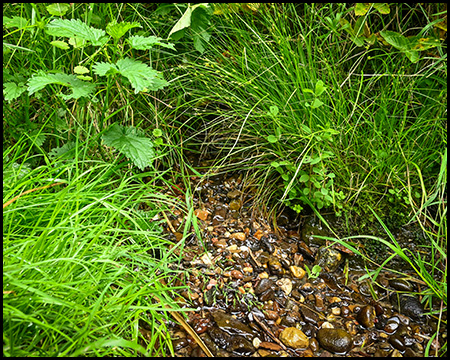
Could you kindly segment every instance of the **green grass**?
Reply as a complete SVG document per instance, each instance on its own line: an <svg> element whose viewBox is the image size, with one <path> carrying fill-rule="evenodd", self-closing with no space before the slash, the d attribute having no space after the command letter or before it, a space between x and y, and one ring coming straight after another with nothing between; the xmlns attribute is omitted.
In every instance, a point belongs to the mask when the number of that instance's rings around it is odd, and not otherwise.
<svg viewBox="0 0 450 360"><path fill-rule="evenodd" d="M211 26L205 30L212 35L203 55L194 48L191 28L175 43L177 52L160 46L144 52L130 49L125 40L130 34L165 38L187 8L185 4L72 4L63 18L79 20L102 31L110 21L139 22L143 28L133 28L117 43L111 40L103 47L85 46L63 50L49 44L58 37L47 35L45 25L52 19L44 4L4 4L4 16L21 16L28 24L4 28L4 58L4 82L14 82L20 88L36 71L73 73L76 65L85 65L93 76L92 65L97 61L114 62L125 55L162 72L169 85L160 91L135 93L125 78L92 76L96 89L95 98L63 101L64 87L53 84L30 96L26 91L16 99L4 102L3 142L4 204L23 194L4 208L3 220L4 238L4 354L11 356L103 356L168 355L172 352L166 329L166 305L176 308L168 289L158 282L174 272L167 265L176 260L154 217L173 206L181 207L186 214L184 238L193 230L201 243L201 233L195 221L189 177L196 172L185 160L186 149L200 158L215 156L215 162L208 172L246 171L247 186L256 188L255 206L264 209L273 218L286 205L300 212L309 206L318 214L331 210L346 217L348 224L357 218L368 223L395 219L398 224L418 221L429 242L431 261L399 248L387 225L383 225L388 238L373 237L409 264L429 289L420 294L428 305L436 297L442 304L439 318L446 309L446 141L447 59L444 45L420 52L420 60L413 64L404 53L379 41L368 46L366 28L354 39L338 18L347 20L354 27L358 18L347 4L297 4L225 5L222 13L211 16ZM394 31L404 35L436 36L444 13L438 4L396 4L385 16L372 8L365 19L369 32ZM153 143L156 156L145 172L137 172L132 164L106 146L100 138L112 124L139 127ZM162 195L163 187L183 183L187 190L180 202ZM139 320L149 323L147 349L142 348ZM348 244L354 237L333 239ZM145 212L137 207L145 202Z"/></svg>
<svg viewBox="0 0 450 360"><path fill-rule="evenodd" d="M4 203L25 191L56 182L64 184L24 194L8 205L3 212L3 326L4 356L107 356L166 355L172 351L167 334L167 312L166 307L178 309L170 295L170 288L162 285L159 280L175 273L167 266L178 259L168 249L170 244L162 235L161 212L175 205L174 201L163 194L155 185L145 184L124 165L85 158L80 150L90 144L78 144L71 160L60 161L47 159L47 164L32 169L26 166L31 155L23 154L23 141L19 142L4 154ZM145 322L150 330L148 349L141 345L140 322ZM141 203L149 207L146 211L138 209ZM157 173L149 171L146 176L157 177Z"/></svg>
<svg viewBox="0 0 450 360"><path fill-rule="evenodd" d="M196 59L186 66L194 77L179 80L177 84L184 93L195 99L199 98L197 115L202 116L204 136L200 145L218 151L218 166L239 167L253 170L260 181L261 197L272 197L294 207L305 203L302 197L305 188L310 200L320 208L328 203L314 192L323 188L334 198L328 204L333 204L336 211L341 212L340 206L345 205L345 211L366 212L365 203L374 205L384 197L382 207L388 198L398 197L401 201L396 203L397 212L408 213L420 197L420 179L415 164L421 171L423 180L428 184L433 183L446 142L446 57L443 53L439 59L425 58L414 65L403 54L379 45L370 49L358 48L343 31L336 36L325 24L325 17L347 12L342 5L287 5L264 6L257 14L246 12L234 13L216 18L215 33L209 52L200 60ZM304 90L314 90L321 80L326 90L317 97ZM298 180L303 173L318 180L317 186L309 179L303 184ZM267 185L285 184L282 191L267 191ZM319 173L336 175L331 186L328 176L320 178ZM316 98L324 104L314 109L310 106ZM345 201L336 197L341 190L345 196ZM414 196L406 201L405 195L411 191ZM274 162L287 162L281 166L272 166ZM318 162L312 166L308 156ZM271 107L276 107L276 115L271 111Z"/></svg>

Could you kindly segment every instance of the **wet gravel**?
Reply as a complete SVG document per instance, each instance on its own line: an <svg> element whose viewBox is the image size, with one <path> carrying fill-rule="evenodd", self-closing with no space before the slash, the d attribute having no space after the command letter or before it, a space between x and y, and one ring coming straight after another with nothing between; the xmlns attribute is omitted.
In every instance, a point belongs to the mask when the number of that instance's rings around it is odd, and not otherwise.
<svg viewBox="0 0 450 360"><path fill-rule="evenodd" d="M229 177L216 177L199 183L197 178L192 180L196 196L194 200L195 212L203 238L203 245L194 237L187 240L182 262L175 266L187 270L184 275L173 279L170 285L179 286L186 285L190 288L177 291L185 303L181 306L197 309L188 313L188 323L215 356L423 356L425 348L437 325L437 318L424 314L424 307L417 296L404 294L420 290L420 283L404 279L392 273L381 272L375 284L369 279L358 281L366 273L360 260L345 248L317 239L314 235L330 235L313 216L296 222L283 215L279 216L277 231L251 209L252 195L243 192L242 175L236 174ZM176 356L206 356L195 340L176 322L168 324ZM167 216L171 224L165 233L175 242L181 240L184 224L183 214L176 210ZM446 327L441 330L438 339L431 344L432 351L446 342ZM322 268L319 274L309 276L306 267L311 270L315 264Z"/></svg>

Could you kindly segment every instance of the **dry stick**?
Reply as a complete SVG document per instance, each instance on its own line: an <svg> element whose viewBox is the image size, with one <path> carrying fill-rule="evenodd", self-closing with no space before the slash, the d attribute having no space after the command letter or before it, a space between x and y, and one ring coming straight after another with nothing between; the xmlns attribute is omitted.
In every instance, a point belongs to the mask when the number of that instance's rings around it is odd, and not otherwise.
<svg viewBox="0 0 450 360"><path fill-rule="evenodd" d="M32 192L45 189L51 187L58 185L64 184L66 182L57 182L59 183L55 183L44 186L37 188L29 190L28 190L17 196L7 202L3 204L3 209L5 208L20 197Z"/></svg>
<svg viewBox="0 0 450 360"><path fill-rule="evenodd" d="M185 321L181 315L174 311L170 311L169 313L176 319L189 335L193 336L192 337L202 349L208 357L214 357L214 356L202 340L186 321ZM174 310L165 304L160 302L159 298L156 295L152 294L153 298L162 304L165 308L169 310ZM163 286L167 286L166 281L165 283L164 279L159 279L159 281Z"/></svg>

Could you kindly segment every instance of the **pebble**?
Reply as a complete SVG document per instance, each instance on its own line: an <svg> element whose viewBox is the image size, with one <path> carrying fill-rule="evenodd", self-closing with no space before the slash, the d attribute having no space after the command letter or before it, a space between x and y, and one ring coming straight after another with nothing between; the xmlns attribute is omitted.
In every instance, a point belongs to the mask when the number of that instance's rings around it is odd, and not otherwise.
<svg viewBox="0 0 450 360"><path fill-rule="evenodd" d="M353 343L352 337L343 329L339 329L321 328L317 333L317 339L322 348L334 353L345 353L349 351L352 347Z"/></svg>
<svg viewBox="0 0 450 360"><path fill-rule="evenodd" d="M360 324L366 328L371 328L374 326L374 322L376 318L376 315L374 307L370 305L365 305L367 306L362 307L356 317L356 319Z"/></svg>
<svg viewBox="0 0 450 360"><path fill-rule="evenodd" d="M291 293L293 286L292 282L290 279L286 278L279 279L276 283L286 295L287 297Z"/></svg>
<svg viewBox="0 0 450 360"><path fill-rule="evenodd" d="M233 239L237 239L241 241L244 241L246 238L246 236L244 232L236 232L238 233L234 233L230 235L230 238Z"/></svg>
<svg viewBox="0 0 450 360"><path fill-rule="evenodd" d="M209 215L210 214L207 210L203 210L197 209L194 212L195 216L201 220L205 221Z"/></svg>
<svg viewBox="0 0 450 360"><path fill-rule="evenodd" d="M231 277L235 278L236 279L242 279L243 277L243 273L238 270L232 270L231 273Z"/></svg>
<svg viewBox="0 0 450 360"><path fill-rule="evenodd" d="M292 274L295 278L301 279L305 276L306 272L305 270L298 266L293 265L289 268Z"/></svg>
<svg viewBox="0 0 450 360"><path fill-rule="evenodd" d="M309 340L307 336L300 330L295 327L290 327L286 328L280 333L279 338L283 343L285 345L289 347L291 347L295 349L304 349L308 347L309 345Z"/></svg>

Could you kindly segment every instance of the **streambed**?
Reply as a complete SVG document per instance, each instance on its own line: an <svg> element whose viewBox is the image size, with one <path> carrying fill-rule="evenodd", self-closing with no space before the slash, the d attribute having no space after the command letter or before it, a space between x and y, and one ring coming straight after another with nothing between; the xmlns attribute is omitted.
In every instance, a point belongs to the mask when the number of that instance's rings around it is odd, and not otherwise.
<svg viewBox="0 0 450 360"><path fill-rule="evenodd" d="M242 175L236 174L231 176L216 176L200 182L198 178L193 178L192 183L195 195L194 206L203 238L203 245L194 237L187 240L181 263L173 266L187 270L185 277L174 278L170 285L188 285L189 289L177 291L184 306L197 309L188 313L187 322L214 356L423 356L426 347L437 326L438 318L426 314L420 298L410 294L423 289L423 283L388 272L380 272L374 284L370 279L358 280L365 274L364 263L344 247L317 238L313 235L331 235L313 215L296 219L280 213L276 232L269 222L252 210L252 195L243 192ZM176 356L206 356L196 340L174 321L169 326ZM181 239L184 218L177 210L168 216L171 223L166 230L166 235L175 242ZM431 342L432 353L446 342L447 333L445 326L441 326L439 338ZM398 241L409 243L410 230L398 230ZM330 225L337 228L343 224L330 217ZM322 270L308 274L306 267L311 270L317 264Z"/></svg>

